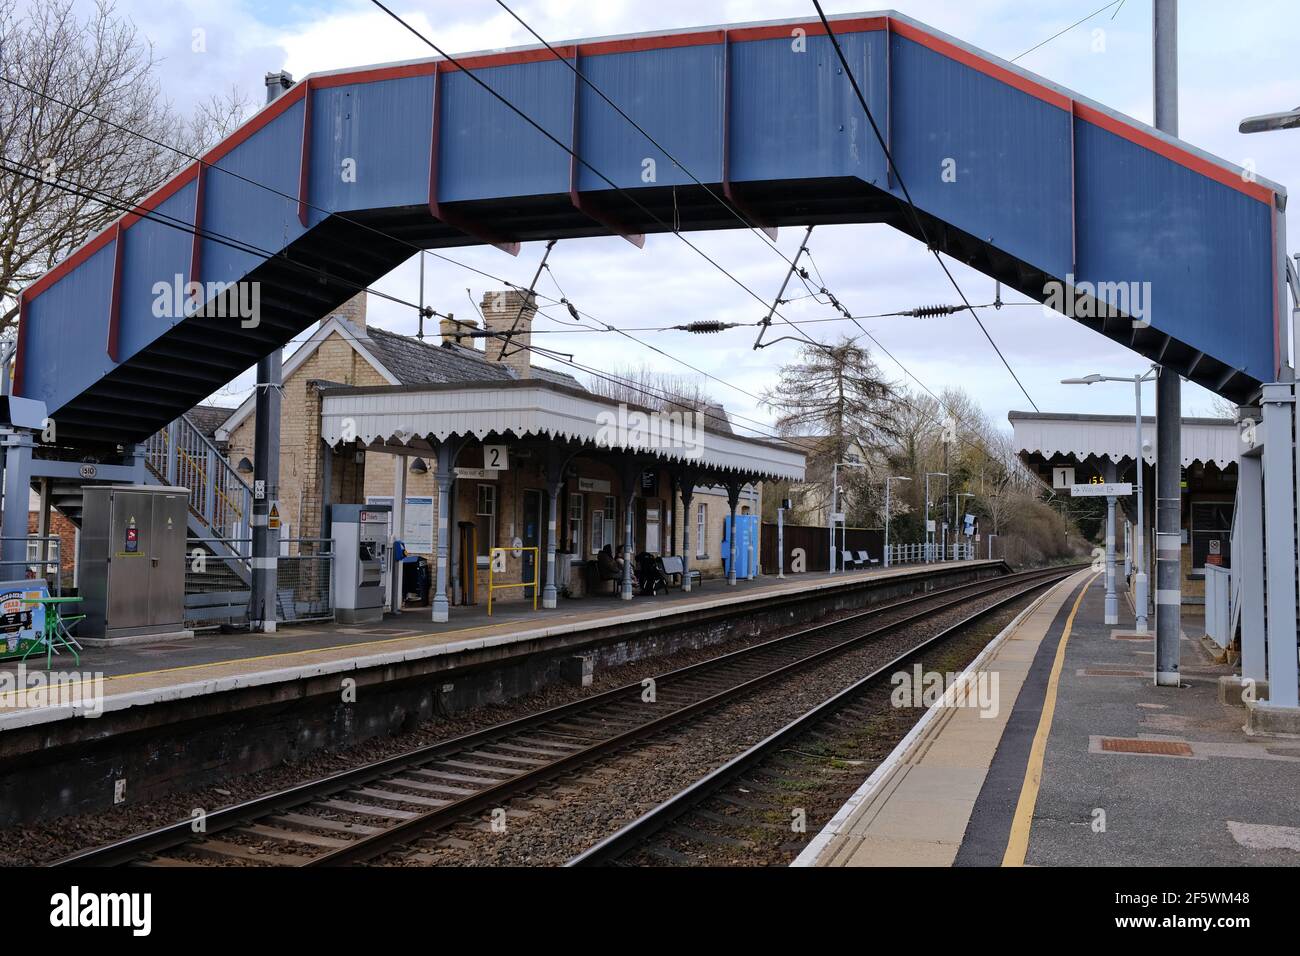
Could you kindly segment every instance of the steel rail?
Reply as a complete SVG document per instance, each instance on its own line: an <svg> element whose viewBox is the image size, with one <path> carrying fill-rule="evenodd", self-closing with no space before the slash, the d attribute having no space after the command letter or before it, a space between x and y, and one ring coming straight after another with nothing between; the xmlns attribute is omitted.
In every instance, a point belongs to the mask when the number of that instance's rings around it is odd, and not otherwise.
<svg viewBox="0 0 1300 956"><path fill-rule="evenodd" d="M1077 568L1056 577L1032 584L1022 590L972 614L896 657L821 703L681 791L566 863L568 867L608 865L641 846L656 834L707 799L729 782L755 766L770 754L833 714L869 687L910 658L1026 595L1064 580Z"/></svg>
<svg viewBox="0 0 1300 956"><path fill-rule="evenodd" d="M188 819L64 857L50 865L111 866L129 863L212 835L356 786L514 735L583 712L588 712L642 691L643 683L639 680L620 687L399 754L211 812L206 816L204 832L196 832ZM817 654L840 651L888 628L935 613L967 599L1004 588L1014 583L1056 573L1057 569L1040 569L938 589L862 610L850 616L819 624L658 675L652 679L661 687L696 674L708 672L790 643L907 608L944 598L948 601L912 614L903 620L833 644ZM379 846L386 834L399 829L405 834L415 831L417 821L436 830L450 816L462 816L477 811L478 798L485 797L487 806L495 804L512 784L516 788L535 785L543 776L563 773L573 761L567 757L515 777L369 837L361 837L349 845L309 860L307 865L326 865L361 857L362 846ZM576 752L592 759L598 755L589 748ZM650 724L677 715L685 717L680 708ZM597 748L625 735L621 734L592 745ZM786 667L799 665L813 658L801 658Z"/></svg>

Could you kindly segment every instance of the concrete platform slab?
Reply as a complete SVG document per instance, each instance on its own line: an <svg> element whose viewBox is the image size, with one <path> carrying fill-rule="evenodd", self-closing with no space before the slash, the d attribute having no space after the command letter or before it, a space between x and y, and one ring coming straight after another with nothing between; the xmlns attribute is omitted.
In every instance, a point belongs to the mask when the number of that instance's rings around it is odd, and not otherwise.
<svg viewBox="0 0 1300 956"><path fill-rule="evenodd" d="M1012 711L996 722L939 718L942 710L932 710L800 857L797 865L1030 866L1075 865L1201 866L1206 865L1300 865L1300 739L1248 735L1241 706L1223 695L1240 693L1240 680L1199 641L1182 641L1182 688L1157 688L1151 678L1153 636L1103 625L1103 582L1085 573L1057 586L999 637L972 667L997 670ZM1283 714L1273 733L1287 733L1291 714ZM1271 716L1268 706L1251 702L1250 712Z"/></svg>

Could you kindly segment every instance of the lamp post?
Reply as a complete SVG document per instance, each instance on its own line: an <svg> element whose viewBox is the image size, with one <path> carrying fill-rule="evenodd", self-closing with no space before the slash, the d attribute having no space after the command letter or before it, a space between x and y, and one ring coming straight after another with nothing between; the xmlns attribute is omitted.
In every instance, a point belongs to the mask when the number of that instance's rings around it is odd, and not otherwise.
<svg viewBox="0 0 1300 956"><path fill-rule="evenodd" d="M925 520L927 552L926 556L927 562L933 562L933 533L930 527L930 477L948 477L946 472L926 472L925 477Z"/></svg>
<svg viewBox="0 0 1300 956"><path fill-rule="evenodd" d="M885 516L884 539L884 558L883 563L885 567L889 567L891 563L890 558L889 532L890 516L890 481L911 481L911 477L901 476L888 476L885 482Z"/></svg>
<svg viewBox="0 0 1300 956"><path fill-rule="evenodd" d="M836 570L835 551L835 517L838 505L838 470L839 466L866 468L865 463L858 460L848 460L834 463L832 470L833 477L831 504L829 519L829 561L828 565L829 573L833 574Z"/></svg>
<svg viewBox="0 0 1300 956"><path fill-rule="evenodd" d="M1143 473L1145 448L1142 435L1142 383L1154 380L1159 367L1154 364L1144 372L1131 376L1108 376L1095 373L1081 378L1062 379L1062 384L1078 384L1089 385L1101 382L1130 382L1134 385L1135 401L1135 433L1136 437L1135 460L1137 527L1133 548L1134 579L1135 631L1145 633L1148 627L1148 578L1144 561L1145 521Z"/></svg>

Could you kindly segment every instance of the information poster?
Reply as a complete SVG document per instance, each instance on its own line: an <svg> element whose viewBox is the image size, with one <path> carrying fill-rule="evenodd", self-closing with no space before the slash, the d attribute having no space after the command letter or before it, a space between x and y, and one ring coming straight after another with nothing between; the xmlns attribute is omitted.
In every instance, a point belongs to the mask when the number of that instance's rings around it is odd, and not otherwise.
<svg viewBox="0 0 1300 956"><path fill-rule="evenodd" d="M417 554L433 554L433 498L426 496L408 496L405 500L404 527L400 538L404 543L408 553ZM392 504L394 499L390 496L367 496L366 504Z"/></svg>

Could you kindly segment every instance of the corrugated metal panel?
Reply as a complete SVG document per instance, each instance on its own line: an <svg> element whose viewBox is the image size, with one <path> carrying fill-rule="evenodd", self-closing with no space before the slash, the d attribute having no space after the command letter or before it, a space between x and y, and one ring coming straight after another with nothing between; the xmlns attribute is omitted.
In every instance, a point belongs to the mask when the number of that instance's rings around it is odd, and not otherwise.
<svg viewBox="0 0 1300 956"><path fill-rule="evenodd" d="M796 37L735 43L731 47L731 104L732 179L739 182L781 179L854 176L884 188L885 161L850 84L846 80L829 38L806 35L796 49ZM874 114L883 122L887 101L885 38L884 33L860 33L843 36L840 41Z"/></svg>
<svg viewBox="0 0 1300 956"><path fill-rule="evenodd" d="M1077 122L1078 276L1081 280L1151 282L1151 325L1264 382L1272 377L1272 250L1270 209L1267 205L1087 122Z"/></svg>
<svg viewBox="0 0 1300 956"><path fill-rule="evenodd" d="M123 233L124 245L121 306L119 321L119 360L129 357L145 347L183 317L183 312L177 312L173 293L178 284L182 289L189 282L193 235L179 228L149 219L141 219ZM157 218L192 226L196 184L191 182L159 206L156 212ZM160 284L168 286L166 292L155 288Z"/></svg>
<svg viewBox="0 0 1300 956"><path fill-rule="evenodd" d="M24 321L27 327L23 352L23 396L45 401L47 409L56 409L90 382L106 374L113 366L106 352L110 301L115 254L114 245L110 242L45 292L27 305Z"/></svg>
<svg viewBox="0 0 1300 956"><path fill-rule="evenodd" d="M441 106L439 199L443 202L550 194L568 194L570 155L463 73L447 72L440 75ZM573 74L564 64L554 61L480 69L474 73L560 141L568 145L572 138Z"/></svg>
<svg viewBox="0 0 1300 956"><path fill-rule="evenodd" d="M422 204L428 201L429 152L432 140L433 95L434 81L431 75L359 85L355 84L323 89L313 89L312 130L310 157L310 203L323 209L347 211ZM326 214L313 208L309 213L313 224L322 220Z"/></svg>
<svg viewBox="0 0 1300 956"><path fill-rule="evenodd" d="M719 44L583 58L583 74L703 182L720 182L722 174L723 49ZM584 84L581 96L579 143L580 154L596 170L623 189L645 186L643 160L655 160L653 185L687 185L694 181ZM609 190L609 184L588 167L578 168L578 187L582 190Z"/></svg>
<svg viewBox="0 0 1300 956"><path fill-rule="evenodd" d="M941 219L1014 256L1060 277L1072 269L1070 113L897 35L893 39L893 155L915 203ZM955 164L955 181L947 181L943 176L949 159Z"/></svg>
<svg viewBox="0 0 1300 956"><path fill-rule="evenodd" d="M261 186L213 170L207 175L203 219L205 230L275 253L299 237L304 230L298 219L298 197L304 103L298 101L216 163L216 167L234 172ZM264 257L225 245L205 238L202 256L204 281L235 282L263 261Z"/></svg>

